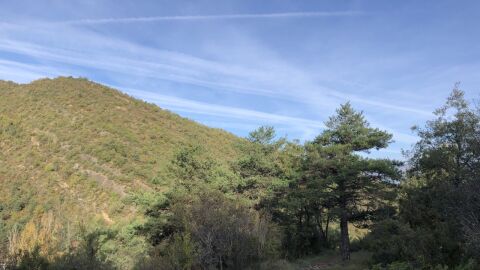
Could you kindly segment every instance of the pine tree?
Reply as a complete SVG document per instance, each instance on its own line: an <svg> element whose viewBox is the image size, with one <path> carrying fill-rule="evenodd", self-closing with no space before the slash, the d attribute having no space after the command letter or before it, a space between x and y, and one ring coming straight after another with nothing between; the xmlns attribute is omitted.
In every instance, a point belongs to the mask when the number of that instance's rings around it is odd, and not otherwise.
<svg viewBox="0 0 480 270"><path fill-rule="evenodd" d="M396 166L398 162L385 159L373 159L362 156L361 152L368 152L373 149L386 148L391 141L393 135L370 126L361 112L354 111L350 104L346 103L339 108L336 115L331 117L326 123L326 129L311 143L307 147L307 154L305 163L306 179L310 187L318 190L318 194L329 196L329 200L332 204L332 211L340 221L341 239L340 245L342 260L350 260L350 247L348 226L349 222L366 225L384 205L385 200L389 185L393 184L395 179L398 179L399 172Z"/></svg>

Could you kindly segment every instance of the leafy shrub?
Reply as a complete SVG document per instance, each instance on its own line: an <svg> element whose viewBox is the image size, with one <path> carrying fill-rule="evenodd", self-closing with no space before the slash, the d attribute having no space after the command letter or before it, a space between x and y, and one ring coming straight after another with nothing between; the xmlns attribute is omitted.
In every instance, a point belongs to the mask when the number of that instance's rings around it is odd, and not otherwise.
<svg viewBox="0 0 480 270"><path fill-rule="evenodd" d="M148 235L155 245L160 248L159 255L169 261L172 269L188 269L192 265L206 269L243 269L248 266L256 263L265 258L274 256L278 245L276 241L278 237L267 218L249 208L224 197L222 193L214 191L202 191L197 196L177 198L150 211L152 219L142 228L143 232Z"/></svg>
<svg viewBox="0 0 480 270"><path fill-rule="evenodd" d="M372 257L373 261L384 265L408 259L412 261L416 259L415 244L416 243L413 231L411 231L406 225L394 220L390 219L381 222L377 224L372 228L372 232L366 237L365 242L366 246L374 253Z"/></svg>

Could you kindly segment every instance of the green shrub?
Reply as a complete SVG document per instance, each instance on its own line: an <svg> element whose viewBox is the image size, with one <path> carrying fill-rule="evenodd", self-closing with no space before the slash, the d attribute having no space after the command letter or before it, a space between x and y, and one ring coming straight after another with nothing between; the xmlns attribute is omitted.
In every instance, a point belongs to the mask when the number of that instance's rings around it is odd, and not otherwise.
<svg viewBox="0 0 480 270"><path fill-rule="evenodd" d="M179 198L175 198L150 210L151 220L140 230L149 237L154 245L160 248L160 256L167 257L171 260L174 269L183 269L192 265L205 269L215 268L236 269L244 269L265 259L276 255L279 237L267 218L241 204L227 198L219 191L201 191L197 195L183 196Z"/></svg>

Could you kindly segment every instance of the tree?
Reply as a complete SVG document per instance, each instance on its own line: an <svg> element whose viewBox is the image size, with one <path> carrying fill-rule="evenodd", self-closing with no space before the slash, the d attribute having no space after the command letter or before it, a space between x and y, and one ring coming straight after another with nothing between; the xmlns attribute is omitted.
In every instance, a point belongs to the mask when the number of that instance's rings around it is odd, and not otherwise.
<svg viewBox="0 0 480 270"><path fill-rule="evenodd" d="M399 172L396 166L398 162L385 159L372 159L360 155L361 152L367 153L373 149L386 148L391 141L392 135L376 128L372 128L361 113L354 111L350 104L346 103L339 108L336 115L329 118L326 124L327 129L312 142L306 146L307 152L305 162L305 179L307 188L318 190L317 194L331 205L331 212L340 220L340 245L342 260L349 260L350 254L349 232L348 227L349 222L364 226L380 211L385 204L389 188L399 176Z"/></svg>
<svg viewBox="0 0 480 270"><path fill-rule="evenodd" d="M465 265L464 269L479 269L474 259L480 257L480 181L480 110L472 108L457 84L444 105L434 112L435 119L428 121L423 128L413 127L420 139L408 154L409 163L406 180L402 182L400 191L398 216L388 222L374 228L370 236L374 244L374 260L383 264L399 261L407 262L415 269L430 269L437 266L444 266L457 269L458 265Z"/></svg>
<svg viewBox="0 0 480 270"><path fill-rule="evenodd" d="M170 170L180 183L182 185L189 190L196 186L203 184L206 181L213 178L212 172L214 167L216 166L215 162L209 157L201 157L200 155L203 150L200 146L188 146L179 150L176 154L174 158L171 162Z"/></svg>
<svg viewBox="0 0 480 270"><path fill-rule="evenodd" d="M413 127L420 139L411 153L411 168L410 172L411 176L420 176L430 180L437 181L441 178L457 187L469 180L480 177L480 148L479 144L480 138L480 117L476 111L471 109L464 97L464 92L459 89L457 83L445 105L435 111L436 120L428 121L424 129Z"/></svg>
<svg viewBox="0 0 480 270"><path fill-rule="evenodd" d="M249 137L247 138L249 141L253 143L257 143L263 145L267 145L272 144L276 134L274 127L270 126L262 126L257 129L249 133Z"/></svg>
<svg viewBox="0 0 480 270"><path fill-rule="evenodd" d="M477 192L480 190L478 182L480 175L480 116L476 110L472 109L464 97L464 92L459 89L457 84L448 98L444 106L434 112L436 116L435 120L428 121L424 128L413 127L420 139L410 153L410 168L408 172L408 186L404 187L404 194L400 201L400 216L403 222L406 222L417 235L417 247L424 247L418 249L419 259L429 265L442 264L453 266L459 264L465 258L465 254L474 253L479 254L480 240L476 235L480 230L476 229L480 223L478 202L480 198Z"/></svg>
<svg viewBox="0 0 480 270"><path fill-rule="evenodd" d="M303 149L298 143L288 141L284 138L275 139L275 128L268 126L263 126L249 133L247 140L252 142L242 145L242 152L245 154L233 164L233 169L240 177L241 181L237 187L237 192L257 203L271 194L270 190L279 186L283 186L287 185L290 179L296 179L298 175L300 159Z"/></svg>
<svg viewBox="0 0 480 270"><path fill-rule="evenodd" d="M164 199L151 206L146 213L148 219L146 223L138 228L138 232L148 238L153 247L152 261L141 267L149 267L165 269L243 269L275 254L277 248L276 242L277 236L268 214L251 209L251 203L243 196L250 188L245 186L235 174L226 172L207 157L201 155L200 147L187 147L178 152L172 161L170 170L177 181L170 191L166 193ZM266 160L259 166L256 161L264 158L268 155L265 148L270 148L270 139L262 139L262 143L253 141L243 146L251 152L235 166L245 174L242 180L254 177L257 171L269 171L271 167ZM263 188L261 180L251 189L258 189ZM276 152L271 148L268 153ZM257 156L258 152L264 153Z"/></svg>
<svg viewBox="0 0 480 270"><path fill-rule="evenodd" d="M295 258L318 253L323 249L330 247L329 234L329 227L332 216L329 210L331 207L328 197L317 189L311 188L298 178L293 180L289 181L288 186L282 186L275 189L272 196L267 198L262 202L272 215L273 220L284 229L283 246L283 251L286 257Z"/></svg>
<svg viewBox="0 0 480 270"><path fill-rule="evenodd" d="M211 190L202 190L198 194L173 198L167 203L150 210L147 214L151 219L142 227L140 232L146 235L158 250L159 255L169 263L163 269L244 269L275 254L277 236L267 216L253 210L237 201L227 198L222 192Z"/></svg>
<svg viewBox="0 0 480 270"><path fill-rule="evenodd" d="M205 154L204 147L197 145L192 146L187 146L179 150L171 161L169 168L169 173L175 181L173 184L173 188L178 192L184 192L191 193L202 188L211 188L219 190L225 193L234 193L239 183L239 178L235 173L231 171L229 167L215 162L211 156Z"/></svg>

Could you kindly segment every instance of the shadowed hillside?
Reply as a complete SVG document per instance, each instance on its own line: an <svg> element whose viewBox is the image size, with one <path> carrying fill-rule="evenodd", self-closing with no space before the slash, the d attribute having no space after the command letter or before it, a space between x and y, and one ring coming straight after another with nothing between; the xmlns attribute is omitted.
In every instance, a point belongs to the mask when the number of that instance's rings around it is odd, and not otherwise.
<svg viewBox="0 0 480 270"><path fill-rule="evenodd" d="M132 233L134 225L142 222L143 211L142 204L165 191L174 179L170 176L168 168L171 160L178 150L191 145L202 147L201 155L210 158L221 166L225 166L231 160L238 157L237 145L244 140L222 130L209 128L148 103L133 98L118 91L87 80L61 77L54 79L44 79L25 84L0 81L0 238L5 247L14 230L20 239L21 237L30 221L35 220L35 225L42 219L55 217L49 230L57 230L68 242L59 244L71 245L79 223L87 227L121 228L115 239L122 239L122 244L131 245L129 252L142 249L143 241ZM117 252L117 258L122 259L122 250L113 242L110 248ZM40 234L42 229L37 226L35 234Z"/></svg>

